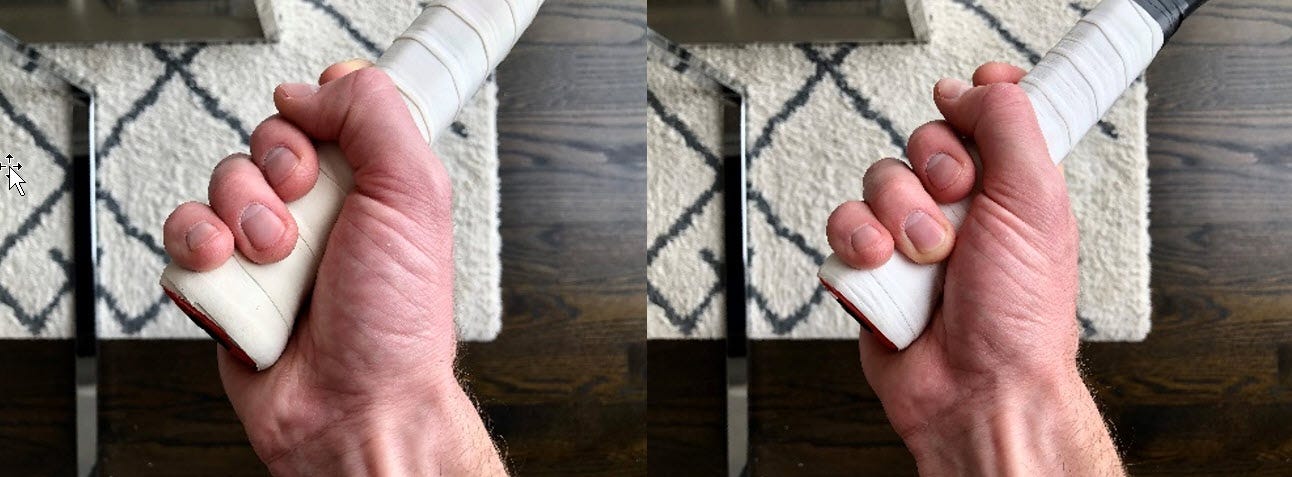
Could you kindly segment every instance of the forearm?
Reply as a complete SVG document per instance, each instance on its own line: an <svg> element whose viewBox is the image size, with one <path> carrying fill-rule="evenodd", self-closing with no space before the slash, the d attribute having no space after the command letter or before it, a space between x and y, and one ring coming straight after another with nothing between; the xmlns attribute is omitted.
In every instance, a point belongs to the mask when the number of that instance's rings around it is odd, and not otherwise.
<svg viewBox="0 0 1292 477"><path fill-rule="evenodd" d="M431 401L373 413L332 427L323 434L266 463L275 476L313 475L369 475L382 476L463 475L502 476L507 474L498 453L474 406L460 387L453 386Z"/></svg>
<svg viewBox="0 0 1292 477"><path fill-rule="evenodd" d="M1109 433L1088 390L1074 371L1070 375L1060 376L997 393L988 399L940 418L916 435L908 436L907 440L922 475L1056 475L1121 476L1124 472Z"/></svg>

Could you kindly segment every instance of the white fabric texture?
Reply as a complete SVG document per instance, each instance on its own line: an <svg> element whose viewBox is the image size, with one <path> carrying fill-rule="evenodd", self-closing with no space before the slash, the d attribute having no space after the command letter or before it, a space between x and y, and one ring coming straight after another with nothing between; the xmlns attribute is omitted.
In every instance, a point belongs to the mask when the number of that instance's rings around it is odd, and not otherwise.
<svg viewBox="0 0 1292 477"><path fill-rule="evenodd" d="M943 76L965 77L984 61L1002 60L1030 68L1095 2L1012 0L924 0L910 9L927 13L928 41L904 44L856 45L753 45L737 47L692 47L694 55L743 82L748 89L749 121L751 336L755 338L855 338L859 328L816 282L816 269L830 252L824 234L825 219L836 204L860 197L860 178L871 163L885 156L901 157L906 138L920 124L939 117L930 98L931 85ZM718 170L704 160L717 141L714 109L688 92L677 72L652 64L647 68L652 101L648 137L648 237L649 288L648 333L651 338L713 338L723 336L721 287L718 278L721 243L721 191L714 181ZM1077 317L1086 340L1142 340L1150 328L1147 214L1146 89L1142 81L1135 83L1065 161L1065 172L1081 232L1081 287Z"/></svg>
<svg viewBox="0 0 1292 477"><path fill-rule="evenodd" d="M271 43L60 46L38 46L40 53L89 80L97 92L100 268L98 302L100 335L109 338L193 338L206 336L162 295L157 279L164 262L160 231L169 210L186 200L203 200L211 167L228 153L247 150L248 135L261 120L274 112L270 92L283 81L313 82L328 64L351 57L374 59L421 11L416 1L364 2L356 0L273 0L271 7L277 40ZM0 298L0 329L0 337L71 337L71 293L60 289L70 276L56 265L71 255L70 185L61 182L63 171L53 150L66 154L67 113L39 103L40 95L27 93L34 83L21 68L0 68L0 92L15 104L0 117L1 148L24 160L24 178L29 181L28 196L19 202L6 197L0 217L0 237L6 238L0 251ZM456 304L459 337L468 340L491 340L501 328L496 111L496 85L489 80L435 146L454 181ZM54 147L42 148L35 136L49 136ZM50 255L49 249L59 250L60 260Z"/></svg>

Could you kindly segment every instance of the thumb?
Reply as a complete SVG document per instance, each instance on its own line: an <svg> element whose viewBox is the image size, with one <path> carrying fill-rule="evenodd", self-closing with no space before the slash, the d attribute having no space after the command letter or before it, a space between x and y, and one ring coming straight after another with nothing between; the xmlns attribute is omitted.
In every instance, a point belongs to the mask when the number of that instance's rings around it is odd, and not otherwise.
<svg viewBox="0 0 1292 477"><path fill-rule="evenodd" d="M450 188L446 171L421 134L413 120L401 94L385 72L371 67L359 69L319 86L300 83L283 84L274 90L274 102L281 115L316 141L337 141L354 173L356 191L380 200L394 194L396 199L438 197L449 198Z"/></svg>
<svg viewBox="0 0 1292 477"><path fill-rule="evenodd" d="M983 193L1025 220L1033 213L1042 215L1033 217L1041 219L1053 215L1054 206L1067 204L1066 183L1060 170L1051 158L1030 100L1022 88L1013 83L999 83L974 87L953 79L944 79L935 86L935 102L946 119L960 134L972 138L980 154Z"/></svg>

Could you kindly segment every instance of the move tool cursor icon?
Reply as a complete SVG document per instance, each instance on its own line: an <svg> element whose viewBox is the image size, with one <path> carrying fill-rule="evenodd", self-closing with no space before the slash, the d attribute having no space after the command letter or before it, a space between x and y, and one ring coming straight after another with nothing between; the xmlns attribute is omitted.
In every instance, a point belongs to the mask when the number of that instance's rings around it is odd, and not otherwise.
<svg viewBox="0 0 1292 477"><path fill-rule="evenodd" d="M7 164L8 190L17 189L21 197L26 195L22 186L25 182L18 173L18 171L21 167L21 163L16 165L8 165ZM12 155L6 155L5 159L11 164L12 164Z"/></svg>

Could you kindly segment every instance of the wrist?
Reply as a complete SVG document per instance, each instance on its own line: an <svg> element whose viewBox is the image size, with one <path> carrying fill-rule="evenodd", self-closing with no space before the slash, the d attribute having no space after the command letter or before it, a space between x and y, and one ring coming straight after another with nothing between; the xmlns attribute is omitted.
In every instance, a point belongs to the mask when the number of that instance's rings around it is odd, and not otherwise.
<svg viewBox="0 0 1292 477"><path fill-rule="evenodd" d="M433 475L505 475L505 470L473 404L459 385L454 380L451 385L445 385L417 396L414 400L373 405L341 416L331 423L325 423L316 435L303 439L287 450L266 460L271 473L278 476L309 475L369 475L392 476Z"/></svg>
<svg viewBox="0 0 1292 477"><path fill-rule="evenodd" d="M1091 395L1076 370L1066 371L1032 378L976 393L964 404L935 418L919 429L903 437L915 457L921 474L926 475L1107 475L1123 475L1121 464L1106 427Z"/></svg>

